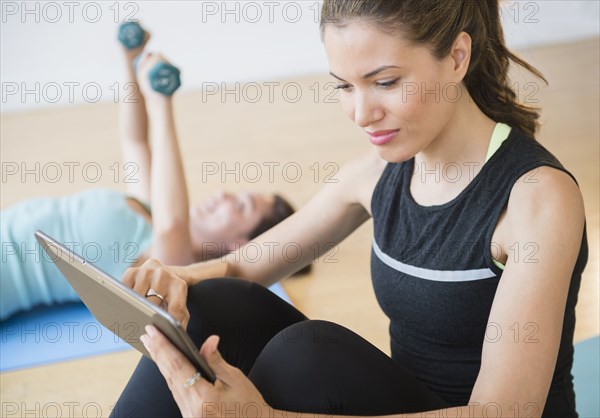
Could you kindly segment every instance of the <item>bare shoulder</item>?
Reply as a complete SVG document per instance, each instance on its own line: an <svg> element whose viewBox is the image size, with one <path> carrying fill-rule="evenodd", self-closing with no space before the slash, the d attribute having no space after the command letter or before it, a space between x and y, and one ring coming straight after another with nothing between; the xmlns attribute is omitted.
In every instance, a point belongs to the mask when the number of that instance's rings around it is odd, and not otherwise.
<svg viewBox="0 0 600 418"><path fill-rule="evenodd" d="M525 173L516 183L512 189L507 210L508 214L527 213L531 214L553 210L558 210L563 213L568 212L572 215L584 216L584 205L581 191L571 176L565 172L548 166L542 166Z"/></svg>
<svg viewBox="0 0 600 418"><path fill-rule="evenodd" d="M578 245L580 241L585 218L585 211L583 198L580 189L570 175L560 170L550 167L545 166L534 169L522 176L513 187L509 200L506 213L508 232L513 237L508 240L509 245L518 237L525 238L529 236L547 235L548 239L554 240L559 236L564 243L570 238Z"/></svg>
<svg viewBox="0 0 600 418"><path fill-rule="evenodd" d="M370 202L373 191L387 163L379 155L374 149L351 160L342 167L339 174L340 186L344 191L344 194L351 203L356 203L361 204L370 214Z"/></svg>

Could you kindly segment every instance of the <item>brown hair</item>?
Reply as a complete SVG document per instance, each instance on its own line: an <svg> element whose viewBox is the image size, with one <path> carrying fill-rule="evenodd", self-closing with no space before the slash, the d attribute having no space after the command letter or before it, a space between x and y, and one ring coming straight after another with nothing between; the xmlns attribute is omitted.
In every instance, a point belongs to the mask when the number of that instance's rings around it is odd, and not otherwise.
<svg viewBox="0 0 600 418"><path fill-rule="evenodd" d="M469 34L472 40L471 59L467 73L463 81L469 93L479 108L491 119L515 127L533 139L539 125L539 108L528 106L518 101L517 95L511 86L508 76L510 60L526 69L549 85L542 73L506 48L500 17L499 0L323 0L320 26L322 38L326 25L343 27L352 19L360 18L368 20L386 33L400 33L410 42L428 47L437 60L446 57L458 35L463 31Z"/></svg>
<svg viewBox="0 0 600 418"><path fill-rule="evenodd" d="M275 194L272 210L268 215L262 218L257 226L249 233L248 239L251 240L265 232L276 225L283 220L293 214L295 210L291 204L285 199L281 195ZM293 276L310 273L311 269L311 264L298 271Z"/></svg>
<svg viewBox="0 0 600 418"><path fill-rule="evenodd" d="M251 240L265 232L295 212L295 211L291 204L281 196L275 193L271 212L262 218L257 226L249 234L248 239Z"/></svg>

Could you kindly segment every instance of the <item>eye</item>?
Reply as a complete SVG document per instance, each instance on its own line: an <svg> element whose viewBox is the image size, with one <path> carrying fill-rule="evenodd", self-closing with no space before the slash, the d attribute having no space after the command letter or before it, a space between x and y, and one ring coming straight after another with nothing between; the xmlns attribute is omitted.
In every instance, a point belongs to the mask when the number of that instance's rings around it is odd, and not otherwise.
<svg viewBox="0 0 600 418"><path fill-rule="evenodd" d="M345 92L350 92L352 87L351 85L347 84L341 84L334 87L337 90L342 90Z"/></svg>
<svg viewBox="0 0 600 418"><path fill-rule="evenodd" d="M245 203L241 200L237 200L236 205L237 210L241 212L243 211L245 207Z"/></svg>
<svg viewBox="0 0 600 418"><path fill-rule="evenodd" d="M392 80L381 82L376 83L377 85L386 89L389 88L393 87L399 80L398 78Z"/></svg>
<svg viewBox="0 0 600 418"><path fill-rule="evenodd" d="M388 89L391 88L395 86L399 80L399 78L391 80L388 81L374 83L378 86L384 89ZM348 93L352 91L352 86L349 84L342 84L335 86L335 89L342 90Z"/></svg>

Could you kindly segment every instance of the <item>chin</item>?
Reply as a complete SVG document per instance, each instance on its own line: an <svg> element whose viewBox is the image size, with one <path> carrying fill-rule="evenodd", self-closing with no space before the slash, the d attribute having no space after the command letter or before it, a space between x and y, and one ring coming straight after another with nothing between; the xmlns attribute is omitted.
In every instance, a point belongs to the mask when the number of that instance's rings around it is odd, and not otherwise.
<svg viewBox="0 0 600 418"><path fill-rule="evenodd" d="M384 160L390 163L401 163L409 160L416 155L416 151L412 150L393 148L395 147L377 147L377 151L380 157Z"/></svg>

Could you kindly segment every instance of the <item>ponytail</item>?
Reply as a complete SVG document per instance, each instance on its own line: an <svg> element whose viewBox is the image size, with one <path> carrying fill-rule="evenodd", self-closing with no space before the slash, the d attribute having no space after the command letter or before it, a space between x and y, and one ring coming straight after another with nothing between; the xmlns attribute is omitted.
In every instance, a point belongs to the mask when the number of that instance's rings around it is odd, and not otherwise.
<svg viewBox="0 0 600 418"><path fill-rule="evenodd" d="M508 50L506 46L500 17L498 0L467 0L473 8L472 33L469 34L474 38L471 63L464 80L465 85L474 101L485 114L492 119L518 128L528 136L534 138L539 126L539 108L529 106L519 101L508 76L510 60L526 69L548 84L547 80L537 69Z"/></svg>

